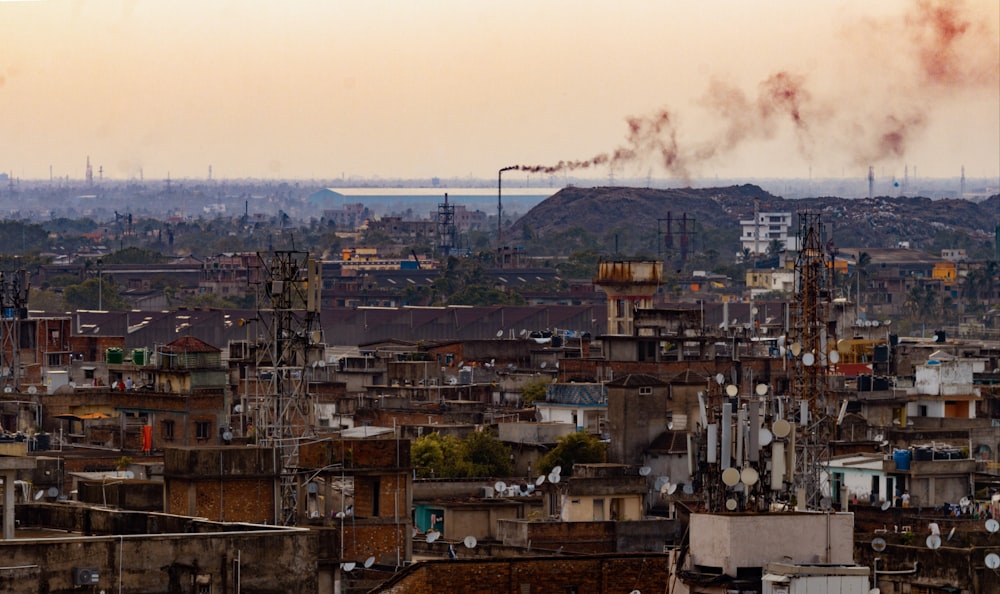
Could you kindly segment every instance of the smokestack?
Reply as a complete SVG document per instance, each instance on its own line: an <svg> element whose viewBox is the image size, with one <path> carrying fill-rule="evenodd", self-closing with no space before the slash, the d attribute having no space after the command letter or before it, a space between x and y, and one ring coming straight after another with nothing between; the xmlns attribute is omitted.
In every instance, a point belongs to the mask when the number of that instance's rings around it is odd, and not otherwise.
<svg viewBox="0 0 1000 594"><path fill-rule="evenodd" d="M964 164L961 168L960 189L960 194L959 198L964 198L966 191L966 180Z"/></svg>
<svg viewBox="0 0 1000 594"><path fill-rule="evenodd" d="M874 190L874 170L873 166L869 166L868 177L868 198L873 200Z"/></svg>

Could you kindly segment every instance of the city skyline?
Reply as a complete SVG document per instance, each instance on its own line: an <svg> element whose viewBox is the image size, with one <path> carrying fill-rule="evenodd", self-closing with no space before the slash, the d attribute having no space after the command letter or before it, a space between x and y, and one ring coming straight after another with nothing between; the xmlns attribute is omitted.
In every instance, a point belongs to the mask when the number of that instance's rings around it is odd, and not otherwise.
<svg viewBox="0 0 1000 594"><path fill-rule="evenodd" d="M21 179L84 178L86 158L105 179L215 178L491 178L500 167L514 166L536 176L657 179L863 177L871 165L879 176L946 177L1000 177L1000 6L990 2L840 1L806 6L790 1L713 3L711 12L696 3L513 1L497 7L446 0L423 3L152 2L145 0L94 3L44 0L35 2L0 2L0 147L0 170Z"/></svg>

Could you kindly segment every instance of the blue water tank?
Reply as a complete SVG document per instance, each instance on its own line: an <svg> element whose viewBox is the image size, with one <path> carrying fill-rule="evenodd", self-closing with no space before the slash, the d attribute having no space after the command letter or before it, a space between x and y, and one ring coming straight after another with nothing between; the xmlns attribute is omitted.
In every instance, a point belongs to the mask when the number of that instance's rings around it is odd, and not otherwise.
<svg viewBox="0 0 1000 594"><path fill-rule="evenodd" d="M893 454L893 458L895 462L897 470L905 471L910 469L911 453L909 449L896 449Z"/></svg>

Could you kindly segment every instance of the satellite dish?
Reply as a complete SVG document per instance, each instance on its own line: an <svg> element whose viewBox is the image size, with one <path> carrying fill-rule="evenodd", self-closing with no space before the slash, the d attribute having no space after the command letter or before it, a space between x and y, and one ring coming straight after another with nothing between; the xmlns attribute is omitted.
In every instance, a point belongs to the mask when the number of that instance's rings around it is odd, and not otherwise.
<svg viewBox="0 0 1000 594"><path fill-rule="evenodd" d="M759 311L757 307L752 307L750 311L751 311L751 314L756 315Z"/></svg>
<svg viewBox="0 0 1000 594"><path fill-rule="evenodd" d="M496 334L496 337L499 338L503 336L503 330L501 329L502 330L498 330Z"/></svg>
<svg viewBox="0 0 1000 594"><path fill-rule="evenodd" d="M36 501L40 499L44 496L45 492L44 490L39 490L35 493L34 497L34 501L35 499Z"/></svg>
<svg viewBox="0 0 1000 594"><path fill-rule="evenodd" d="M231 431L227 430L223 433L222 437L224 441L230 441L233 439L233 435Z"/></svg>
<svg viewBox="0 0 1000 594"><path fill-rule="evenodd" d="M782 335L778 336L777 341L776 341L778 346L784 346L785 344L786 339L785 335Z"/></svg>
<svg viewBox="0 0 1000 594"><path fill-rule="evenodd" d="M880 433L881 434L876 434L874 437L874 441L880 441L884 440L884 435Z"/></svg>
<svg viewBox="0 0 1000 594"><path fill-rule="evenodd" d="M557 475L557 476L561 474L561 465L556 465L551 469L551 473L553 473Z"/></svg>
<svg viewBox="0 0 1000 594"><path fill-rule="evenodd" d="M989 533L996 533L1000 528L1000 524L997 520L990 518L992 519L987 520L985 525L986 529Z"/></svg>
<svg viewBox="0 0 1000 594"><path fill-rule="evenodd" d="M792 343L789 348L789 349L792 354L792 355L797 357L801 352L802 348L800 344L797 341L796 343Z"/></svg>
<svg viewBox="0 0 1000 594"><path fill-rule="evenodd" d="M758 384L755 389L756 394L759 396L764 396L766 395L768 390L768 386L765 384Z"/></svg>
<svg viewBox="0 0 1000 594"><path fill-rule="evenodd" d="M759 479L759 474L756 469L750 466L743 468L740 474L741 481L747 486L751 486L757 483Z"/></svg>
<svg viewBox="0 0 1000 594"><path fill-rule="evenodd" d="M134 479L135 475L133 471L125 471L124 474L124 478L129 479Z"/></svg>
<svg viewBox="0 0 1000 594"><path fill-rule="evenodd" d="M725 380L725 376L721 373L719 373L715 376L715 380L718 385L723 385Z"/></svg>
<svg viewBox="0 0 1000 594"><path fill-rule="evenodd" d="M494 490L499 494L504 492L507 490L507 486L505 482L501 481L497 481L494 486Z"/></svg>
<svg viewBox="0 0 1000 594"><path fill-rule="evenodd" d="M543 361L542 363L541 361L540 367L541 369L545 369L547 365L547 362Z"/></svg>
<svg viewBox="0 0 1000 594"><path fill-rule="evenodd" d="M36 394L37 392L37 388L34 386L30 386L27 391L28 391L29 394Z"/></svg>
<svg viewBox="0 0 1000 594"><path fill-rule="evenodd" d="M694 493L694 488L692 484L686 483L683 488L683 492L688 495L690 495Z"/></svg>
<svg viewBox="0 0 1000 594"><path fill-rule="evenodd" d="M48 497L57 497L59 494L59 490L57 487L53 486L48 488L47 493Z"/></svg>
<svg viewBox="0 0 1000 594"><path fill-rule="evenodd" d="M830 363L834 364L838 363L840 358L839 353L839 351L835 350L834 350L829 353L828 358Z"/></svg>
<svg viewBox="0 0 1000 594"><path fill-rule="evenodd" d="M426 534L426 542L431 543L435 542L441 535L441 533L436 531L433 531Z"/></svg>
<svg viewBox="0 0 1000 594"><path fill-rule="evenodd" d="M375 557L374 556L370 556L365 560L364 564L364 568L368 569L369 568L373 565L375 561Z"/></svg>
<svg viewBox="0 0 1000 594"><path fill-rule="evenodd" d="M891 506L891 502L889 501L885 501L881 506L882 511L887 511Z"/></svg>
<svg viewBox="0 0 1000 594"><path fill-rule="evenodd" d="M466 548L470 549L474 549L477 545L477 540L474 536L470 535L466 536L463 542Z"/></svg>
<svg viewBox="0 0 1000 594"><path fill-rule="evenodd" d="M802 361L804 365L808 367L813 365L815 362L815 356L811 353L808 352L802 355Z"/></svg>
<svg viewBox="0 0 1000 594"><path fill-rule="evenodd" d="M867 327L871 327L872 325L872 321L870 320L864 320L864 326Z"/></svg>
<svg viewBox="0 0 1000 594"><path fill-rule="evenodd" d="M986 556L985 561L986 566L991 569L997 569L1000 565L1000 555L993 553L991 553Z"/></svg>
<svg viewBox="0 0 1000 594"><path fill-rule="evenodd" d="M940 530L939 525L935 522L931 522L928 526L931 533L932 534L936 534L940 535Z"/></svg>
<svg viewBox="0 0 1000 594"><path fill-rule="evenodd" d="M739 470L735 467L731 467L726 469L722 473L722 480L725 485L732 487L739 483L741 475Z"/></svg>
<svg viewBox="0 0 1000 594"><path fill-rule="evenodd" d="M338 511L336 514L336 518L342 519L346 517L346 515L344 511Z"/></svg>
<svg viewBox="0 0 1000 594"><path fill-rule="evenodd" d="M941 539L940 535L933 534L926 537L926 545L928 549L934 550L938 549L941 545Z"/></svg>
<svg viewBox="0 0 1000 594"><path fill-rule="evenodd" d="M880 323L878 320L872 320L871 325L873 327L879 327Z"/></svg>
<svg viewBox="0 0 1000 594"><path fill-rule="evenodd" d="M544 474L539 476L535 479L534 483L536 486L540 486L544 483L546 478Z"/></svg>
<svg viewBox="0 0 1000 594"><path fill-rule="evenodd" d="M343 570L347 572L354 571L352 570L356 568L356 563L354 562L348 562L343 564Z"/></svg>
<svg viewBox="0 0 1000 594"><path fill-rule="evenodd" d="M892 321L891 319L889 320L885 320L883 323L883 325L887 326L891 325Z"/></svg>
<svg viewBox="0 0 1000 594"><path fill-rule="evenodd" d="M672 495L676 492L678 485L675 483L671 483L667 485L667 493L668 495Z"/></svg>
<svg viewBox="0 0 1000 594"><path fill-rule="evenodd" d="M885 550L887 545L886 541L880 537L875 537L871 542L871 548L877 552L881 552Z"/></svg>
<svg viewBox="0 0 1000 594"><path fill-rule="evenodd" d="M557 484L559 483L561 479L560 475L553 472L549 474L547 478L550 483Z"/></svg>
<svg viewBox="0 0 1000 594"><path fill-rule="evenodd" d="M519 336L523 337L524 336L527 334L527 330L525 329L521 329L519 333Z"/></svg>
<svg viewBox="0 0 1000 594"><path fill-rule="evenodd" d="M790 434L791 430L791 424L787 420L783 419L778 419L773 423L772 428L775 437L781 438L785 438Z"/></svg>
<svg viewBox="0 0 1000 594"><path fill-rule="evenodd" d="M726 510L733 511L736 509L737 505L737 501L734 499L730 498L725 503Z"/></svg>
<svg viewBox="0 0 1000 594"><path fill-rule="evenodd" d="M731 384L727 385L725 390L727 395L731 397L736 397L739 391L738 386Z"/></svg>
<svg viewBox="0 0 1000 594"><path fill-rule="evenodd" d="M960 499L959 504L962 507L967 507L970 503L970 499L969 501L968 497L964 497Z"/></svg>
<svg viewBox="0 0 1000 594"><path fill-rule="evenodd" d="M832 504L832 500L828 497L822 497L820 501L820 509L827 510L831 509Z"/></svg>
<svg viewBox="0 0 1000 594"><path fill-rule="evenodd" d="M652 469L648 466L641 466L638 471L639 475L644 477L649 475L650 474Z"/></svg>
<svg viewBox="0 0 1000 594"><path fill-rule="evenodd" d="M880 447L885 447L889 445L889 441L888 440L884 440L880 442Z"/></svg>
<svg viewBox="0 0 1000 594"><path fill-rule="evenodd" d="M669 485L669 477L665 476L659 476L656 480L654 484L654 489L662 492L664 488Z"/></svg>
<svg viewBox="0 0 1000 594"><path fill-rule="evenodd" d="M759 433L759 446L764 447L770 445L773 439L773 434L769 429L765 428L760 428Z"/></svg>
<svg viewBox="0 0 1000 594"><path fill-rule="evenodd" d="M948 541L950 541L954 535L956 530L956 527L952 527L947 538Z"/></svg>

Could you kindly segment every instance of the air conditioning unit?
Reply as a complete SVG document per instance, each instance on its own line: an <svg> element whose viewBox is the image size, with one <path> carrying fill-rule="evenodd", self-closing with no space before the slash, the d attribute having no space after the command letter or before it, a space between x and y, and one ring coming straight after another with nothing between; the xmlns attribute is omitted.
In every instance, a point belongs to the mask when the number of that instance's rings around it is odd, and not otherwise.
<svg viewBox="0 0 1000 594"><path fill-rule="evenodd" d="M99 584L99 572L98 568L92 567L81 567L73 569L74 586L80 586L95 585Z"/></svg>

